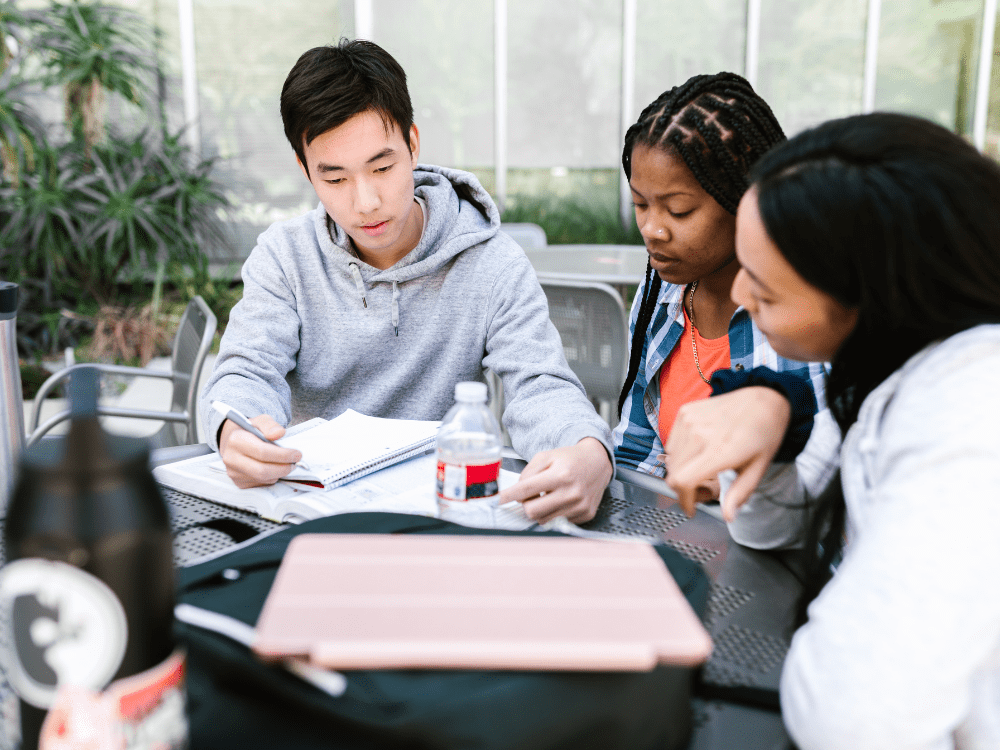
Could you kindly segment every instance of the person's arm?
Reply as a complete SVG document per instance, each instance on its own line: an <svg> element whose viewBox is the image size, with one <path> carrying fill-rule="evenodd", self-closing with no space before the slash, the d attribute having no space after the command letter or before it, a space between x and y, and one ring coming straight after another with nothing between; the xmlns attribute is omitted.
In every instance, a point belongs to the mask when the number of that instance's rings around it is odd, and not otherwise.
<svg viewBox="0 0 1000 750"><path fill-rule="evenodd" d="M800 545L810 499L818 496L836 469L840 438L839 429L826 408L814 416L816 400L809 377L760 367L746 372L720 371L713 374L713 397L683 406L675 422L668 449L669 484L679 492L681 505L692 514L700 483L719 475L721 503L733 539L753 548L780 548Z"/></svg>
<svg viewBox="0 0 1000 750"><path fill-rule="evenodd" d="M789 423L791 407L787 398L773 389L762 386L750 386L725 394L684 404L678 411L667 445L667 482L678 495L678 502L689 516L694 515L699 485L725 471L732 470L737 474L729 484L722 506L726 521L732 521L737 511L749 498L777 453Z"/></svg>
<svg viewBox="0 0 1000 750"><path fill-rule="evenodd" d="M996 747L1000 734L996 719L997 678L1000 673L1000 597L997 585L1000 555L996 529L1000 527L1000 444L995 436L1000 400L995 378L1000 366L995 340L991 364L964 357L940 357L938 367L923 373L918 387L904 387L894 395L885 412L853 426L842 471L851 529L843 560L834 577L809 608L809 620L796 634L785 662L781 682L782 715L789 731L801 750L952 748L959 730L973 733L964 747ZM980 725L958 726L977 708Z"/></svg>
<svg viewBox="0 0 1000 750"><path fill-rule="evenodd" d="M213 400L221 401L244 413L271 439L280 437L291 418L290 393L285 377L295 364L299 346L299 322L292 285L285 277L278 259L265 243L266 233L245 264L243 270L244 294L231 313L212 374L200 399L201 414L209 445L219 451L231 477L241 487L271 484L292 469L294 452L267 444L223 417L210 407Z"/></svg>
<svg viewBox="0 0 1000 750"><path fill-rule="evenodd" d="M613 474L613 457L609 428L586 397L580 382L566 362L560 338L549 318L546 299L530 263L523 254L513 260L497 275L488 304L485 365L502 379L505 398L504 422L516 451L530 460L518 484L502 493L502 502L521 501L528 516L542 522L560 514L579 523L594 517L603 492Z"/></svg>
<svg viewBox="0 0 1000 750"><path fill-rule="evenodd" d="M827 485L838 467L841 442L840 430L827 408L816 415L811 434L805 447L792 463L772 462L756 487L728 524L730 535L739 544L756 549L778 549L802 546L810 508ZM735 472L724 472L720 477L720 494L724 505Z"/></svg>

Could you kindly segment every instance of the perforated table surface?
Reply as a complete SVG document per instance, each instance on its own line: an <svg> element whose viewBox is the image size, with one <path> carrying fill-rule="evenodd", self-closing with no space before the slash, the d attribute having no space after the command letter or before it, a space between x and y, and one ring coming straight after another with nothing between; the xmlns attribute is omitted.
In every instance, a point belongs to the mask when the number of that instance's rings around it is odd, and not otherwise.
<svg viewBox="0 0 1000 750"><path fill-rule="evenodd" d="M615 479L609 484L595 519L584 526L588 530L658 540L678 550L683 555L702 564L712 581L709 603L703 620L713 639L714 651L703 671L703 683L723 689L741 687L776 689L783 661L788 648L793 608L800 587L790 562L777 555L746 549L731 541L724 523L711 512L700 511L689 520L672 498L650 489L658 485L648 480L641 486ZM249 535L248 526L260 533L276 529L279 525L242 511L164 488L164 495L170 508L175 537L174 559L181 568L208 554L217 553ZM738 747L742 750L785 750L790 744L778 713L728 701L695 699L695 731L688 750L718 750ZM524 464L505 458L505 468L520 469ZM0 694L10 689L0 673Z"/></svg>

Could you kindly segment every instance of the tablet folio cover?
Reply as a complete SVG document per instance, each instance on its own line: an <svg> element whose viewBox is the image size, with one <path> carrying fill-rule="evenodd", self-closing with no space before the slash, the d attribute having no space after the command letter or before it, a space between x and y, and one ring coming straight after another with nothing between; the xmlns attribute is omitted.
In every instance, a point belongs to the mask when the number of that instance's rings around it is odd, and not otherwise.
<svg viewBox="0 0 1000 750"><path fill-rule="evenodd" d="M410 668L647 671L659 664L691 666L704 662L711 651L711 640L655 550L647 544L546 537L463 536L405 536L354 534L302 534L291 542L257 623L256 652L266 658L307 655L316 665L344 670Z"/></svg>

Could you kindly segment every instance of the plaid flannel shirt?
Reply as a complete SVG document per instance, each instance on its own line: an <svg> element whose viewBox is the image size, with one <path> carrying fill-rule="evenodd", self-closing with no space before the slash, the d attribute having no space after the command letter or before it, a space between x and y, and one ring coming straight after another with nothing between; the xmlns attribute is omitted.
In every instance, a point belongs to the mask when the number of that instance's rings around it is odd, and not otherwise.
<svg viewBox="0 0 1000 750"><path fill-rule="evenodd" d="M657 456L664 451L658 432L658 416L660 400L659 377L660 369L669 357L684 330L683 300L684 286L664 283L661 288L650 327L646 332L641 361L634 384L624 402L620 422L613 432L616 463L656 476L664 476L664 468L657 463ZM729 327L731 369L740 370L764 366L776 371L796 373L809 381L815 393L818 411L825 408L825 381L827 369L823 363L805 363L786 359L777 354L743 308L739 307L732 317ZM630 314L628 345L630 351L644 288L642 284L637 291Z"/></svg>

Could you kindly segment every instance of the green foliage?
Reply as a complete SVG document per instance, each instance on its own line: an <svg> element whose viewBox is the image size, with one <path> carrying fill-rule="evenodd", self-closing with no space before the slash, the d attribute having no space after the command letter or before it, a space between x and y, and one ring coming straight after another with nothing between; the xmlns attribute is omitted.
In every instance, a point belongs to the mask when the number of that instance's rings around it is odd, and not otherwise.
<svg viewBox="0 0 1000 750"><path fill-rule="evenodd" d="M93 175L80 174L73 166L73 155L47 147L38 155L36 169L23 175L17 183L0 183L0 202L5 208L5 222L0 234L0 259L5 275L18 282L33 278L40 282L42 294L40 301L47 306L53 305L55 297L63 291L63 282L72 287L75 281L67 277L64 256L80 246L77 217L73 216L75 198L83 184L93 179Z"/></svg>
<svg viewBox="0 0 1000 750"><path fill-rule="evenodd" d="M50 298L50 302L44 303L42 285L39 280L27 278L20 281L19 298L19 312L17 322L18 351L22 357L35 359L44 354L52 354L66 347L78 345L91 330L90 317L83 311L71 309L73 303L63 298Z"/></svg>
<svg viewBox="0 0 1000 750"><path fill-rule="evenodd" d="M45 143L44 125L35 113L24 102L27 85L21 74L21 66L23 62L23 42L30 25L37 20L37 14L19 10L12 0L0 1L0 169L7 180L17 182L22 171L34 169L35 151Z"/></svg>
<svg viewBox="0 0 1000 750"><path fill-rule="evenodd" d="M529 222L537 224L544 229L549 244L619 244L642 245L643 241L633 220L628 229L623 228L617 210L613 207L594 204L573 198L558 199L542 196L517 196L503 213L502 222Z"/></svg>
<svg viewBox="0 0 1000 750"><path fill-rule="evenodd" d="M214 160L197 160L179 136L156 128L133 134L104 124L104 95L121 95L136 106L145 122L158 122L158 104L149 101L144 83L156 70L151 50L154 32L138 15L111 4L78 0L52 3L42 11L18 12L12 0L0 1L0 49L17 49L0 70L0 155L4 163L0 183L0 276L17 281L29 290L19 313L19 348L26 357L75 344L95 319L91 314L74 314L83 307L118 307L118 297L132 294L131 284L159 266L207 268L203 246L226 244L217 213L229 203L212 175ZM28 104L27 93L49 86L61 86L65 95L67 136L48 138L44 125ZM26 70L42 71L34 80Z"/></svg>
<svg viewBox="0 0 1000 750"><path fill-rule="evenodd" d="M243 287L241 283L233 281L236 275L233 263L214 278L210 272L207 258L199 256L189 264L172 263L167 269L167 277L176 297L184 304L196 295L200 295L218 319L218 337L228 324L230 312L242 296Z"/></svg>
<svg viewBox="0 0 1000 750"><path fill-rule="evenodd" d="M155 73L156 62L152 52L152 31L139 15L118 6L104 3L71 0L67 3L52 2L47 11L47 17L33 40L33 47L40 52L45 73L44 84L63 86L65 94L67 121L75 140L83 140L88 151L104 134L103 104L105 93L116 93L138 106L146 91L144 77Z"/></svg>
<svg viewBox="0 0 1000 750"><path fill-rule="evenodd" d="M40 119L23 101L26 84L16 79L12 67L0 72L0 168L8 181L17 182L23 172L34 170L36 153L40 147L44 147L45 139L44 127Z"/></svg>
<svg viewBox="0 0 1000 750"><path fill-rule="evenodd" d="M23 401L27 403L34 398L34 396L51 373L36 363L31 362L25 363L20 363L20 372Z"/></svg>
<svg viewBox="0 0 1000 750"><path fill-rule="evenodd" d="M214 211L226 201L211 179L211 162L205 161L190 169L183 166L189 157L188 149L173 137L158 143L148 132L133 137L116 137L95 148L90 160L83 158L73 142L43 152L39 169L25 175L19 183L0 185L0 200L9 208L6 224L0 232L0 246L8 250L8 270L14 278L37 277L43 280L46 298L76 288L102 302L112 302L119 280L135 277L162 258L178 263L196 263L201 256L200 243L206 239L223 241Z"/></svg>

